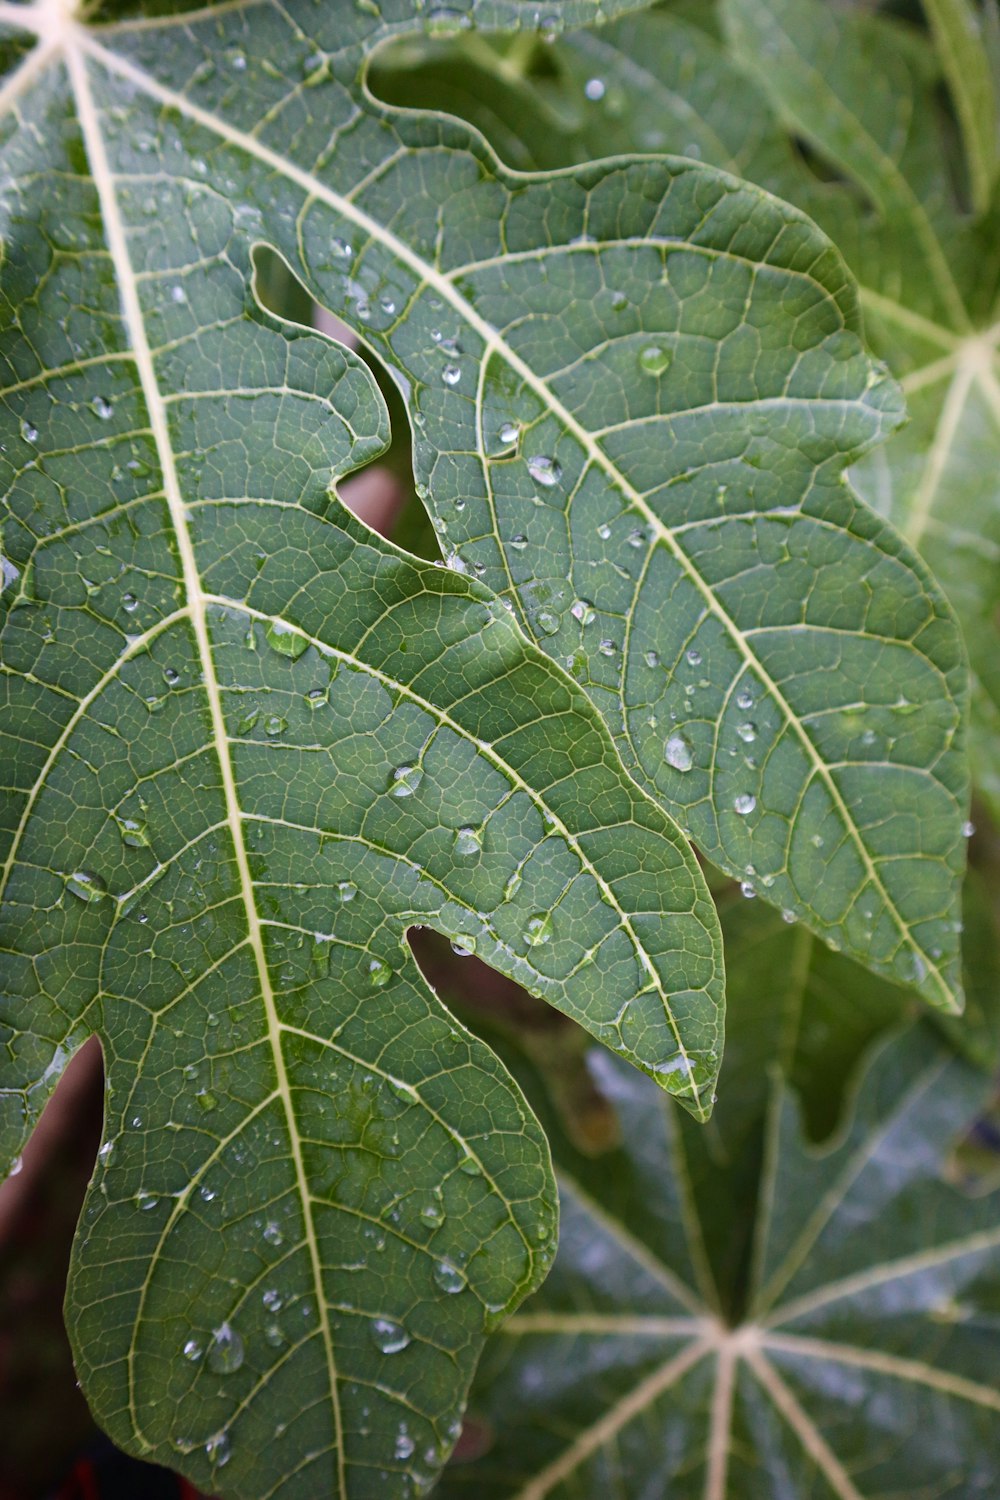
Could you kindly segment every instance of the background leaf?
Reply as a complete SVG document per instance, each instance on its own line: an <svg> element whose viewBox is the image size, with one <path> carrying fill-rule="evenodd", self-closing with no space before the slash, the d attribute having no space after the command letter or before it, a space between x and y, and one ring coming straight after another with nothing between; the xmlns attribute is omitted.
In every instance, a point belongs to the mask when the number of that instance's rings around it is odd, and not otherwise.
<svg viewBox="0 0 1000 1500"><path fill-rule="evenodd" d="M1000 1401L992 1338L1000 1265L1000 1238L993 1201L970 1199L946 1181L949 1146L983 1100L984 1080L941 1048L923 1029L881 1049L862 1088L850 1126L834 1147L820 1156L803 1141L795 1111L779 1092L763 1187L765 1210L758 1231L761 1288L744 1314L722 1325L677 1147L672 1111L660 1109L644 1083L595 1053L592 1065L621 1116L623 1147L594 1167L555 1138L563 1217L561 1252L544 1290L489 1344L473 1395L472 1416L483 1457L448 1469L442 1493L530 1497L640 1493L739 1500L780 1492L791 1500L823 1493L851 1500L926 1490L954 1498L990 1493L1000 1472L996 1416Z"/></svg>

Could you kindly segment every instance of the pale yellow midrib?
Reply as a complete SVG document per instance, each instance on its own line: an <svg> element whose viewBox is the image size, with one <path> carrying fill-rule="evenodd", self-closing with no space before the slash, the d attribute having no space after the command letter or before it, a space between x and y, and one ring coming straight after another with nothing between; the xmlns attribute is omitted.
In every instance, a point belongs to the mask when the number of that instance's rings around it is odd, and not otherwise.
<svg viewBox="0 0 1000 1500"><path fill-rule="evenodd" d="M111 52L90 37L83 44L102 66L126 79L168 108L172 109L294 182L309 198L325 202L404 262L423 282L449 303L485 343L480 358L485 362L496 352L575 438L588 457L641 514L657 538L663 542L686 577L704 601L705 611L718 619L750 669L754 671L802 748L814 774L823 784L872 886L878 891L903 940L909 940L909 930L887 890L834 779L776 682L749 648L746 639L642 493L634 488L587 430L581 426L538 375L473 308L449 280L376 219L277 152L159 82L146 71ZM952 1008L952 992L933 956L920 949L927 976L935 981L933 988L946 1008Z"/></svg>
<svg viewBox="0 0 1000 1500"><path fill-rule="evenodd" d="M281 1042L280 1023L265 953L242 827L241 813L206 618L206 605L172 449L168 427L117 200L83 55L70 33L64 48L81 128L100 205L108 247L118 283L124 317L163 474L165 492L176 537L193 629L195 634L222 781L226 814L247 920L249 941L256 961L279 1094L285 1114L317 1300L319 1323L325 1346L337 1455L337 1493L344 1500L347 1494L338 1382L319 1250L312 1213L312 1204ZM131 1391L132 1420L140 1431Z"/></svg>

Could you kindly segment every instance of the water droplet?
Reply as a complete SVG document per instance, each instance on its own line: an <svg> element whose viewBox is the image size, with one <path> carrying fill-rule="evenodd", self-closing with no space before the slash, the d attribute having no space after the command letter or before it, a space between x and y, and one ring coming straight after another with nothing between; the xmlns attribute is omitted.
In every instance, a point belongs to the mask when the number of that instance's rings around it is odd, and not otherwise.
<svg viewBox="0 0 1000 1500"><path fill-rule="evenodd" d="M520 435L520 427L518 423L513 421L506 421L501 426L498 433L499 442L508 447L517 443Z"/></svg>
<svg viewBox="0 0 1000 1500"><path fill-rule="evenodd" d="M587 99L593 102L598 102L604 97L606 90L606 85L602 79L595 77L590 79L585 83L584 92Z"/></svg>
<svg viewBox="0 0 1000 1500"><path fill-rule="evenodd" d="M511 538L510 545L514 550L521 551L525 550L528 545L528 540L525 535L519 533Z"/></svg>
<svg viewBox="0 0 1000 1500"><path fill-rule="evenodd" d="M214 1093L207 1089L201 1089L196 1092L195 1097L196 1103L201 1110L206 1113L210 1113L216 1109L218 1105L218 1100Z"/></svg>
<svg viewBox="0 0 1000 1500"><path fill-rule="evenodd" d="M691 744L683 734L678 731L669 736L664 745L664 759L674 769L682 773L689 772L693 765L693 750Z"/></svg>
<svg viewBox="0 0 1000 1500"><path fill-rule="evenodd" d="M465 1175L471 1177L477 1177L482 1175L482 1168L480 1164L474 1156L470 1154L466 1154L459 1164L460 1171Z"/></svg>
<svg viewBox="0 0 1000 1500"><path fill-rule="evenodd" d="M598 647L600 654L606 657L613 657L616 653L618 649L617 643L609 639L602 639Z"/></svg>
<svg viewBox="0 0 1000 1500"><path fill-rule="evenodd" d="M301 656L307 648L308 642L306 638L284 622L279 620L272 620L268 625L265 633L267 642L275 652L292 660Z"/></svg>
<svg viewBox="0 0 1000 1500"><path fill-rule="evenodd" d="M695 648L689 648L686 653L686 659L692 666L696 666L700 664L702 660L702 654Z"/></svg>
<svg viewBox="0 0 1000 1500"><path fill-rule="evenodd" d="M757 736L757 729L756 725L749 721L740 724L737 728L737 732L739 736L744 742L749 743L753 742Z"/></svg>
<svg viewBox="0 0 1000 1500"><path fill-rule="evenodd" d="M375 988L384 988L393 977L393 970L385 961L373 957L368 964L368 977L370 985Z"/></svg>
<svg viewBox="0 0 1000 1500"><path fill-rule="evenodd" d="M402 765L393 771L388 790L390 794L398 798L408 797L417 791L423 779L423 772L417 765Z"/></svg>
<svg viewBox="0 0 1000 1500"><path fill-rule="evenodd" d="M411 1457L415 1449L415 1442L408 1434L404 1426L400 1430L395 1442L394 1455L397 1460L404 1461Z"/></svg>
<svg viewBox="0 0 1000 1500"><path fill-rule="evenodd" d="M129 817L117 817L116 821L122 842L129 847L148 847L150 842L147 826L144 822Z"/></svg>
<svg viewBox="0 0 1000 1500"><path fill-rule="evenodd" d="M442 372L442 379L447 386L452 387L456 386L459 382L461 378L461 370L459 366L452 364L445 366Z"/></svg>
<svg viewBox="0 0 1000 1500"><path fill-rule="evenodd" d="M738 707L744 710L752 709L754 700L751 693L746 690L742 690L737 694L736 701Z"/></svg>
<svg viewBox="0 0 1000 1500"><path fill-rule="evenodd" d="M824 843L823 837L819 834L815 834L810 837L810 843L814 848L819 849L823 847Z"/></svg>
<svg viewBox="0 0 1000 1500"><path fill-rule="evenodd" d="M645 653L644 659L647 666L651 668L655 668L659 666L660 660L658 653L654 650L650 650Z"/></svg>
<svg viewBox="0 0 1000 1500"><path fill-rule="evenodd" d="M462 826L455 832L453 844L454 855L462 857L478 856L482 849L482 835L481 831L471 826Z"/></svg>
<svg viewBox="0 0 1000 1500"><path fill-rule="evenodd" d="M224 1432L219 1432L209 1438L205 1445L205 1452L211 1464L215 1467L221 1467L229 1460L231 1452L229 1436Z"/></svg>
<svg viewBox="0 0 1000 1500"><path fill-rule="evenodd" d="M38 429L25 419L20 422L20 432L23 440L31 444L35 444L39 436Z"/></svg>
<svg viewBox="0 0 1000 1500"><path fill-rule="evenodd" d="M505 886L504 893L504 900L508 902L512 900L520 888L523 878L520 871L515 871L508 880Z"/></svg>
<svg viewBox="0 0 1000 1500"><path fill-rule="evenodd" d="M524 939L529 946L540 946L550 941L552 934L552 918L550 913L537 913L529 918L524 931Z"/></svg>
<svg viewBox="0 0 1000 1500"><path fill-rule="evenodd" d="M338 883L337 888L340 901L345 904L353 900L357 894L357 887L353 882L344 880Z"/></svg>
<svg viewBox="0 0 1000 1500"><path fill-rule="evenodd" d="M436 1228L445 1222L445 1212L440 1189L435 1189L432 1199L420 1208L420 1220L429 1227Z"/></svg>
<svg viewBox="0 0 1000 1500"><path fill-rule="evenodd" d="M550 635L557 633L560 627L559 617L552 612L547 610L541 610L535 617L535 621L540 630L545 634Z"/></svg>
<svg viewBox="0 0 1000 1500"><path fill-rule="evenodd" d="M65 884L70 893L86 903L95 903L101 900L108 894L105 882L97 875L91 872L83 871L77 871L65 876Z"/></svg>
<svg viewBox="0 0 1000 1500"><path fill-rule="evenodd" d="M781 916L783 921L788 924L794 924L796 921L796 915L794 911L786 908L781 910Z"/></svg>
<svg viewBox="0 0 1000 1500"><path fill-rule="evenodd" d="M275 1313L280 1311L283 1305L283 1298L278 1290L272 1288L264 1291L262 1295L262 1303L267 1310Z"/></svg>
<svg viewBox="0 0 1000 1500"><path fill-rule="evenodd" d="M284 1234L280 1227L277 1223L270 1221L265 1226L262 1232L262 1237L266 1243L273 1247L277 1247L281 1246L284 1240Z"/></svg>
<svg viewBox="0 0 1000 1500"><path fill-rule="evenodd" d="M377 1348L384 1354L393 1354L406 1348L410 1342L410 1336L401 1325L390 1320L379 1318L372 1321L370 1328L372 1338Z"/></svg>
<svg viewBox="0 0 1000 1500"><path fill-rule="evenodd" d="M965 821L962 826L962 833L965 838L971 838L976 832L974 823L970 821Z"/></svg>
<svg viewBox="0 0 1000 1500"><path fill-rule="evenodd" d="M578 599L571 605L571 614L581 625L586 626L592 623L596 616L595 608L588 600Z"/></svg>
<svg viewBox="0 0 1000 1500"><path fill-rule="evenodd" d="M352 245L341 237L335 237L331 242L331 249L333 254L337 257L343 259L353 257L354 254Z"/></svg>
<svg viewBox="0 0 1000 1500"><path fill-rule="evenodd" d="M172 667L168 666L163 668L162 676L168 686L173 687L177 685L181 679L181 675L179 671Z"/></svg>
<svg viewBox="0 0 1000 1500"><path fill-rule="evenodd" d="M467 957L475 954L477 946L477 940L474 935L460 933L452 943L452 950L458 957Z"/></svg>
<svg viewBox="0 0 1000 1500"><path fill-rule="evenodd" d="M534 481L542 486L549 487L556 485L561 477L562 471L561 466L557 461L550 457L542 455L533 455L527 459L528 471Z"/></svg>
<svg viewBox="0 0 1000 1500"><path fill-rule="evenodd" d="M92 409L99 419L105 421L110 419L113 414L113 407L111 402L102 395L97 395L92 399L91 404Z"/></svg>
<svg viewBox="0 0 1000 1500"><path fill-rule="evenodd" d="M638 361L640 369L649 374L659 376L668 369L672 361L672 352L667 348L657 344L648 344L639 352Z"/></svg>
<svg viewBox="0 0 1000 1500"><path fill-rule="evenodd" d="M752 884L747 881L743 881L740 886L741 894L748 899L752 899L756 897L757 893Z"/></svg>
<svg viewBox="0 0 1000 1500"><path fill-rule="evenodd" d="M753 812L756 807L757 803L756 797L751 794L739 794L734 801L734 809L741 816L746 816Z"/></svg>
<svg viewBox="0 0 1000 1500"><path fill-rule="evenodd" d="M201 1346L195 1339L189 1339L183 1346L183 1354L186 1359L192 1362L196 1362L201 1359L203 1351Z"/></svg>
<svg viewBox="0 0 1000 1500"><path fill-rule="evenodd" d="M135 595L127 591L122 598L122 607L128 613L134 613L138 606L139 601Z"/></svg>
<svg viewBox="0 0 1000 1500"><path fill-rule="evenodd" d="M242 1338L227 1321L214 1331L207 1355L207 1362L210 1369L217 1374L228 1374L236 1372L242 1365L244 1360L244 1348Z"/></svg>
<svg viewBox="0 0 1000 1500"><path fill-rule="evenodd" d="M435 1261L432 1273L436 1285L447 1294L455 1294L460 1292L466 1287L466 1278L464 1273L452 1263L446 1260Z"/></svg>

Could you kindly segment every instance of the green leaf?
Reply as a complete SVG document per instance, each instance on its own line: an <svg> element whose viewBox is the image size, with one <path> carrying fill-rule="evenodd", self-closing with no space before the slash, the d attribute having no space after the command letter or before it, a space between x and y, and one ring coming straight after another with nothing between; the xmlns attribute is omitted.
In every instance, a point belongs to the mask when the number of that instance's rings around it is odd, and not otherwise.
<svg viewBox="0 0 1000 1500"><path fill-rule="evenodd" d="M707 1115L721 1048L721 955L714 909L688 844L624 773L600 715L563 670L527 643L508 610L473 579L402 555L349 518L334 494L340 479L385 449L388 418L370 373L353 353L263 312L251 286L263 215L189 121L190 141L96 62L104 45L48 8L4 8L2 19L41 27L4 93L3 328L4 609L4 895L0 1156L12 1159L75 1047L96 1031L109 1077L104 1142L74 1251L67 1312L79 1375L96 1415L124 1448L171 1465L220 1496L411 1495L430 1480L455 1440L462 1401L485 1332L542 1278L554 1250L555 1206L546 1141L502 1064L450 1017L420 976L404 935L425 922L577 1018ZM171 39L176 64L193 61L185 31L156 25L108 36ZM217 59L230 81L246 72L247 54L228 48Z"/></svg>
<svg viewBox="0 0 1000 1500"><path fill-rule="evenodd" d="M462 271L461 289L511 330L504 350L486 340L525 393L523 412L504 391L494 431L512 409L526 428L524 455L558 460L559 482L529 487L515 457L489 462L487 505L438 516L462 559L480 563L494 587L520 596L526 626L584 682L615 730L624 758L709 857L862 962L944 1004L956 990L955 896L967 789L962 754L965 668L954 622L930 576L842 483L842 467L899 418L894 396L853 340L860 313L827 242L770 200L685 164L591 165L561 179L567 207L575 181L593 183L590 203L546 256L526 248L503 263L499 246ZM755 352L763 330L795 351L795 371ZM417 462L431 479L440 466L429 421L419 435ZM487 449L494 388L483 385L484 430L454 444ZM889 829L876 834L865 810L871 798L894 809ZM635 185L630 222L612 185L628 174ZM777 181L788 152L761 138ZM695 65L712 42L683 27ZM640 50L649 67L678 53L665 45ZM621 238L659 239L633 260ZM500 562L481 536L489 530L506 541ZM537 272L543 260L551 308L541 307ZM474 493L483 477L463 461L463 483ZM627 33L644 39L664 17L651 17ZM932 823L942 832L934 854L921 840ZM675 242L689 234L699 241L696 254ZM660 209L661 172L672 179ZM638 367L648 391L630 384Z"/></svg>
<svg viewBox="0 0 1000 1500"><path fill-rule="evenodd" d="M988 210L1000 163L1000 120L995 80L985 34L987 22L972 0L923 0L961 127L969 174L973 207L981 214ZM992 6L995 17L995 0L985 0L985 12Z"/></svg>
<svg viewBox="0 0 1000 1500"><path fill-rule="evenodd" d="M831 228L859 280L869 334L902 382L912 422L881 451L856 466L852 475L863 496L890 519L929 562L961 618L973 668L972 756L974 779L996 813L1000 806L1000 638L996 621L1000 592L1000 511L996 476L1000 469L1000 376L997 301L1000 285L996 207L979 226L972 226L954 210L956 194L934 94L935 62L923 38L880 17L846 14L807 0L786 0L764 6L753 0L722 0L733 51L784 116L821 156L847 173L877 213L852 214L848 202L809 206Z"/></svg>
<svg viewBox="0 0 1000 1500"><path fill-rule="evenodd" d="M556 1140L563 1220L560 1254L546 1286L488 1346L473 1393L471 1424L488 1451L477 1463L456 1463L446 1472L443 1495L519 1496L521 1500L642 1493L726 1500L836 1496L840 1499L922 1493L959 1497L993 1493L1000 1478L1000 1374L991 1333L1000 1286L1000 1239L994 1201L968 1198L948 1181L950 1145L982 1103L987 1082L919 1029L881 1049L861 1089L850 1125L835 1146L819 1154L804 1141L794 1107L778 1089L763 1175L755 1283L750 1304L738 1322L722 1322L677 1152L676 1118L638 1078L598 1055L593 1067L621 1115L623 1147L596 1167Z"/></svg>

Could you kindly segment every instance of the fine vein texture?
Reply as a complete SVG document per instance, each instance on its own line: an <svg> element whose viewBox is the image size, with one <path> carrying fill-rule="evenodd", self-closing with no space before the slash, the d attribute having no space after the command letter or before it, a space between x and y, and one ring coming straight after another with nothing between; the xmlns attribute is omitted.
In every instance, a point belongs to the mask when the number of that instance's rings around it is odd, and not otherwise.
<svg viewBox="0 0 1000 1500"><path fill-rule="evenodd" d="M620 1115L623 1147L595 1164L553 1133L563 1218L560 1253L545 1287L488 1345L470 1403L470 1424L484 1456L447 1469L441 1493L536 1500L599 1500L609 1494L670 1496L670 1500L879 1500L928 1493L946 1500L992 1495L1000 1482L1000 1366L991 1332L1000 1284L1000 1237L994 1200L970 1198L946 1181L950 1146L983 1101L987 1082L918 1028L880 1051L864 1082L844 1138L821 1154L804 1143L794 1106L778 1091L763 1174L754 1284L744 1313L732 1321L718 1316L728 1290L713 1281L688 1187L675 1116L640 1079L595 1053L595 1076Z"/></svg>
<svg viewBox="0 0 1000 1500"><path fill-rule="evenodd" d="M508 609L471 578L402 555L345 515L335 484L386 446L388 418L369 372L351 352L262 312L251 287L260 216L218 164L203 172L168 129L154 154L139 102L114 101L90 40L58 7L3 8L4 24L37 24L33 48L14 38L5 55L21 62L3 98L4 745L0 1156L11 1161L76 1045L99 1033L108 1075L105 1140L74 1252L67 1313L80 1378L96 1414L122 1447L180 1469L213 1495L409 1497L427 1487L452 1445L482 1336L544 1276L555 1247L556 1211L547 1146L518 1089L492 1052L456 1024L422 980L404 935L424 922L550 1000L706 1116L721 1051L721 954L714 909L687 842L625 774L599 713L563 670L528 644Z"/></svg>
<svg viewBox="0 0 1000 1500"><path fill-rule="evenodd" d="M900 420L898 390L861 350L856 297L835 250L800 214L705 167L673 160L614 161L544 179L502 171L479 138L453 120L389 112L357 84L362 48L393 28L366 15L260 4L177 21L91 33L81 43L115 169L131 181L134 214L178 215L223 190L239 207L242 234L272 241L317 296L357 329L396 374L412 412L417 474L451 562L509 596L527 630L580 680L608 720L627 764L711 857L811 924L826 939L944 1006L958 1003L956 906L967 795L963 746L964 661L953 619L933 582L891 530L852 496L841 469Z"/></svg>
<svg viewBox="0 0 1000 1500"><path fill-rule="evenodd" d="M613 517L605 463L575 466L566 505L573 588L560 583L552 563L547 594L536 606L552 629L568 604L550 647L562 647L623 740L625 755L713 860L867 966L942 1000L945 954L956 952L958 840L968 796L961 746L966 674L959 635L936 587L897 536L860 508L839 477L872 395L856 385L835 436L817 383L803 405L794 399L808 370L827 369L837 335L821 320L833 285L819 258L804 280L775 270L735 269L725 256L721 210L715 206L695 235L713 244L712 276L689 265L690 251L667 251L639 286L626 275L620 249L576 247L577 261L602 261L594 314L556 379L603 416L631 355L647 374L648 394L628 387L622 411L597 423L598 442L671 531L671 539L647 537L636 508L628 525ZM747 175L818 217L840 245L867 250L855 196L819 181L796 154L767 100L704 31L656 12L556 41L536 85L520 80L517 113L500 105L511 69L477 39L390 51L373 77L387 97L413 104L452 77L451 103L495 135L497 146L525 165L552 166L609 151L668 149ZM927 940L885 947L900 882L929 877L919 809L930 813L940 795L950 912ZM551 557L553 528L522 510L511 576L532 604L533 537ZM534 349L565 346L582 319L577 303L564 311L562 337L534 302L526 324ZM915 207L909 199L884 273L924 263L913 251ZM834 36L817 68L864 90L868 61L838 62ZM911 691L930 668L942 686L928 720ZM768 385L780 328L786 328L789 382ZM750 225L767 200L747 201L737 230L746 254ZM608 600L588 633L572 612ZM876 832L866 820L875 798L891 819ZM823 121L829 114L804 81L800 90ZM799 323L800 292L821 322ZM853 291L842 296L849 326L857 326ZM778 7L761 7L761 27L774 25ZM402 72L423 56L424 82ZM584 241L601 233L590 220L579 227ZM579 297L584 272L565 282ZM545 259L550 288L558 261ZM970 577L992 565L981 555ZM886 449L864 461L876 469Z"/></svg>

